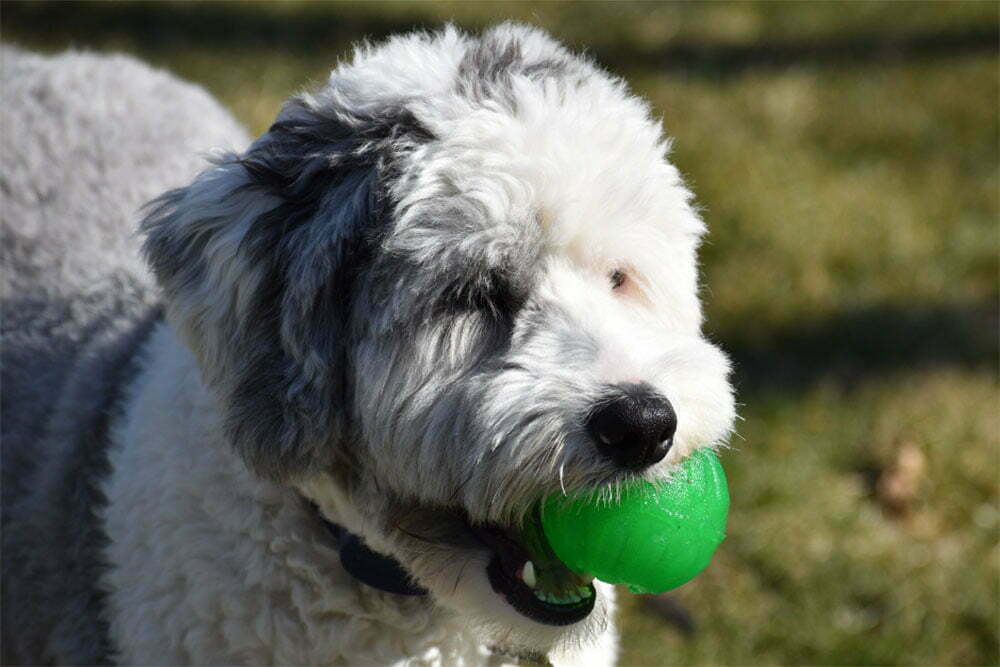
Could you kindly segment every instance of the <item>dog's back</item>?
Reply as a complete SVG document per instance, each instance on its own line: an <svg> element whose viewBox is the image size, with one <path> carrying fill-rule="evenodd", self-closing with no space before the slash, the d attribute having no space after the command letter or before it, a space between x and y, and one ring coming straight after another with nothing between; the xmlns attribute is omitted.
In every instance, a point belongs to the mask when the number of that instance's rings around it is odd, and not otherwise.
<svg viewBox="0 0 1000 667"><path fill-rule="evenodd" d="M126 380L142 333L158 316L154 289L139 256L135 222L141 205L169 188L184 185L205 162L199 154L213 147L242 148L248 138L235 121L200 89L126 58L72 53L50 59L6 47L0 52L3 104L0 110L0 184L3 255L2 438L3 502L3 662L96 664L111 658L100 619L101 595L95 584L102 562L103 531L98 518L103 500L96 484L106 472L105 436L121 384Z"/></svg>

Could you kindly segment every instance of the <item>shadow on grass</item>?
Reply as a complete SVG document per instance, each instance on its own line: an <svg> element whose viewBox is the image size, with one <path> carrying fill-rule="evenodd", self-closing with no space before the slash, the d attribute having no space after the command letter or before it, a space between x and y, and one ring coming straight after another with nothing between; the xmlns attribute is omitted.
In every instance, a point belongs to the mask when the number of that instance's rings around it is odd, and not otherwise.
<svg viewBox="0 0 1000 667"><path fill-rule="evenodd" d="M176 49L196 47L218 49L273 49L308 55L341 47L362 37L376 39L417 28L435 28L441 25L415 2L383 13L376 5L343 9L346 5L315 3L278 13L236 3L28 2L4 2L1 20L5 32L50 42L90 46L113 38L128 38L146 50ZM891 28L881 31L746 44L676 43L642 49L624 38L609 44L591 44L589 51L598 61L614 69L639 67L663 70L680 70L693 75L726 76L749 69L815 63L842 65L863 62L904 60L1000 50L997 24L983 24L910 34L895 33ZM481 26L465 25L474 30Z"/></svg>
<svg viewBox="0 0 1000 667"><path fill-rule="evenodd" d="M718 337L734 361L739 391L771 393L801 390L818 381L832 379L849 385L871 375L935 366L997 369L1000 310L997 296L983 301L914 306L876 305L848 311L825 320L803 322L800 326L778 329L755 341L742 340L737 333L720 332Z"/></svg>

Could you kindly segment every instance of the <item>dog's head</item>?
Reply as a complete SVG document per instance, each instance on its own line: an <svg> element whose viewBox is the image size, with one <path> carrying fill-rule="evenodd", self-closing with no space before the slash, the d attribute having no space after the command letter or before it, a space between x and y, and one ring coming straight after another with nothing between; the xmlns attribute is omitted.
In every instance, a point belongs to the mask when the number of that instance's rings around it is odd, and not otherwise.
<svg viewBox="0 0 1000 667"><path fill-rule="evenodd" d="M288 101L274 125L242 155L223 155L189 187L164 195L144 223L147 256L167 296L169 317L196 354L206 381L217 396L231 443L258 474L295 484L376 549L394 555L440 603L460 611L491 637L537 651L596 634L609 610L587 581L541 551L532 509L545 494L594 490L610 494L624 479L662 477L691 450L722 443L735 417L726 358L702 337L695 252L704 229L677 170L666 159L668 144L646 107L624 85L531 28L503 25L475 40L454 30L409 36L358 51L353 61L336 69L323 89Z"/></svg>

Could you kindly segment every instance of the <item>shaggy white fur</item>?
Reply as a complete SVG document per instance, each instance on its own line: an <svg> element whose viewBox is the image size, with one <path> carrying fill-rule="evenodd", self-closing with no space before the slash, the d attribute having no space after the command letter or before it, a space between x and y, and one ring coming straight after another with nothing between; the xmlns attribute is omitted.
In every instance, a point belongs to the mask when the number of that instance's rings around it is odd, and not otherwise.
<svg viewBox="0 0 1000 667"><path fill-rule="evenodd" d="M145 254L165 301L166 321L135 328L136 352L118 355L133 374L106 384L108 397L92 410L110 445L83 443L94 463L86 512L101 518L89 537L98 592L82 590L109 646L56 650L42 627L16 655L70 661L112 655L126 664L497 664L514 655L568 665L610 665L617 655L613 588L536 557L516 537L534 529L532 510L545 494L596 492L609 499L629 480L663 478L695 448L720 446L732 426L734 407L726 357L702 336L695 253L704 230L655 119L625 85L530 27L502 25L475 39L452 28L360 48L319 91L290 99L269 131L241 153L217 153L199 177L153 202L142 225ZM355 580L340 566L336 542L305 499L376 551L394 558L428 595L410 598L379 591ZM144 99L127 117L162 118L168 111L149 109L146 88L129 84L119 92ZM13 501L26 526L33 510L61 511L47 497ZM5 568L5 582L25 575L34 547L18 548L18 565ZM621 406L611 435L593 417L610 406ZM128 156L136 138L129 130L113 148ZM523 575L529 558L544 575L537 586ZM101 262L102 250L89 247L75 261ZM154 131L153 152L175 155ZM129 258L122 271L148 280ZM184 102L187 94L167 87L166 99ZM68 424L77 394L60 409ZM35 607L54 595L27 593ZM113 193L117 184L102 180L96 187ZM149 195L147 179L131 188Z"/></svg>

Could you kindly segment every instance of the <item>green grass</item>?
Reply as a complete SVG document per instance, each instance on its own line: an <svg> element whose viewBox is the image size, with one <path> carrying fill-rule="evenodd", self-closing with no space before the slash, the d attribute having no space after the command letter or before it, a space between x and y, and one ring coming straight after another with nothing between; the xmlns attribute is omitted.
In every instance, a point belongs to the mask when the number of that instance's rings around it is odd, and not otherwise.
<svg viewBox="0 0 1000 667"><path fill-rule="evenodd" d="M702 254L708 332L734 355L743 418L725 459L734 499L728 537L708 571L673 594L698 623L692 637L680 632L639 596L622 595L623 664L997 664L1000 587L998 482L1000 465L997 371L998 237L1000 141L996 3L650 3L378 3L318 4L295 2L276 5L3 5L3 38L51 50L71 45L130 51L208 87L257 133L261 132L289 93L321 79L353 40L451 19L472 28L506 17L535 22L592 54L649 99L675 141L674 157L697 191L712 232ZM911 478L911 491L896 505L884 489L901 460L915 451L924 464Z"/></svg>

